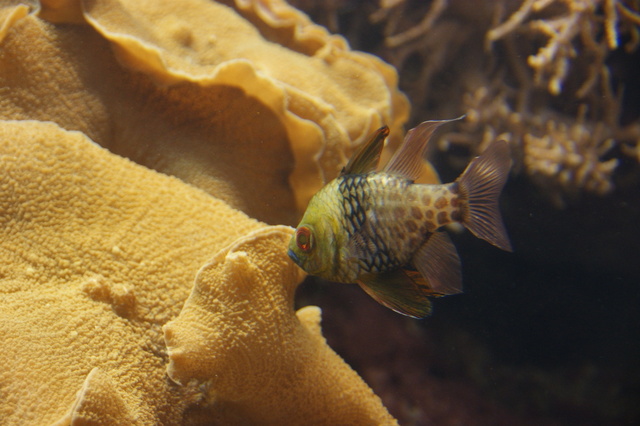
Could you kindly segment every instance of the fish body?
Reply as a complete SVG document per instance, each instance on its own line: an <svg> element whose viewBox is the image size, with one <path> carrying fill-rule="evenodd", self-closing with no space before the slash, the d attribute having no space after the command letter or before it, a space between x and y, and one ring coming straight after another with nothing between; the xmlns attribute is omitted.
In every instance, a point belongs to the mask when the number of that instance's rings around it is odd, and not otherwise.
<svg viewBox="0 0 640 426"><path fill-rule="evenodd" d="M473 160L462 175L455 182L435 185L415 184L427 143L434 130L445 121L428 121L410 131L396 154L382 171L376 171L379 155L388 129L382 128L352 158L341 175L326 185L312 199L289 245L289 256L308 273L333 281L358 284L377 301L405 315L421 318L430 313L429 297L460 293L462 289L459 257L447 233L438 230L443 226L455 222L462 223L476 235L505 250L512 250L497 205L498 197L507 177L511 161L506 143L501 141L491 145L482 156Z"/></svg>
<svg viewBox="0 0 640 426"><path fill-rule="evenodd" d="M332 267L325 271L317 271L324 278L337 282L356 283L362 274L387 272L401 267L409 263L412 256L431 234L440 227L452 222L460 213L455 191L455 184L443 185L414 185L410 180L387 173L371 173L363 175L344 175L332 181L317 194L310 208L315 210L324 209L327 218L336 218L329 221L336 250L336 260L326 263ZM439 208L435 206L437 199Z"/></svg>

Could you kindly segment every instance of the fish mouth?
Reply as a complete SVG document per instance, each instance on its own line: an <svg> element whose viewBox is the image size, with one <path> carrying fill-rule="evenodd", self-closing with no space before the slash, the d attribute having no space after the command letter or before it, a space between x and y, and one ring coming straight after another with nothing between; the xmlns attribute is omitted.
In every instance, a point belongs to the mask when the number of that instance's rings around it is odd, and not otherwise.
<svg viewBox="0 0 640 426"><path fill-rule="evenodd" d="M288 249L287 255L291 258L299 267L301 263L301 260L295 253L292 249Z"/></svg>

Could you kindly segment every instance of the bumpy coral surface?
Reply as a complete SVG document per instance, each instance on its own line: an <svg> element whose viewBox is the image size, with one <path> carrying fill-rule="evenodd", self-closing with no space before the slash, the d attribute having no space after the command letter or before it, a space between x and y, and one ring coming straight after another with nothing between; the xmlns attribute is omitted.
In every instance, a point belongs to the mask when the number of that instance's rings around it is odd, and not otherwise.
<svg viewBox="0 0 640 426"><path fill-rule="evenodd" d="M344 40L311 23L305 16L283 2L239 1L229 5L201 0L159 1L106 0L42 1L39 8L3 3L0 26L0 118L50 120L69 130L79 130L107 149L164 173L170 174L212 193L256 218L273 223L294 223L299 211L326 180L336 174L356 145L382 124L389 124L397 138L408 113L408 103L396 88L396 72L374 56L351 51Z"/></svg>
<svg viewBox="0 0 640 426"><path fill-rule="evenodd" d="M164 1L105 0L15 1L0 3L0 295L0 423L13 425L72 424L305 424L327 420L334 424L396 424L369 387L327 346L320 332L320 309L310 307L294 312L293 296L302 276L285 254L290 227L269 227L253 218L274 223L293 223L311 195L339 170L352 150L380 125L388 124L398 138L409 104L396 88L396 71L375 57L352 51L344 40L311 23L306 16L280 1L213 2L198 0Z"/></svg>
<svg viewBox="0 0 640 426"><path fill-rule="evenodd" d="M394 420L381 405L380 401L358 377L326 344L320 330L320 308L307 306L294 313L292 299L303 272L287 258L285 251L292 234L292 228L280 226L259 229L216 255L213 260L199 271L194 288L179 316L164 327L170 362L168 369L169 377L179 383L197 382L206 385L209 400L223 425L249 422L253 424L305 424L317 422L324 424L395 424Z"/></svg>
<svg viewBox="0 0 640 426"><path fill-rule="evenodd" d="M332 37L293 9L278 1L162 2L55 0L0 0L0 118L46 120L86 134L111 151L202 188L216 198L112 156L80 136L38 122L3 123L0 140L0 424L159 424L278 421L285 403L303 404L288 421L323 408L346 388L359 397L357 405L332 405L329 412L357 424L393 421L342 362L322 371L301 368L301 360L336 359L319 335L317 309L307 307L293 316L289 298L295 287L288 269L280 269L267 279L245 271L286 261L273 252L284 229L270 229L225 206L217 197L264 221L290 223L309 195L336 171L351 151L377 123L386 122L396 132L407 113L405 100L395 89L396 73L373 57L352 52L340 37ZM558 420L550 423L633 423L639 416L632 390L638 388L633 320L637 305L637 269L633 249L638 208L636 192L629 191L599 207L571 208L562 216L543 214L534 197L528 205L512 200L520 211L508 225L521 228L517 256L534 252L546 260L509 274L511 259L472 256L484 268L471 273L487 284L467 293L449 316L455 325L466 312L474 332L483 327L516 351L545 354L562 368L560 376L500 367L445 325L447 307L441 305L425 332L341 287L321 288L338 337L331 342L376 389L403 424L546 424L527 412L517 419L494 407L491 394L503 392L508 410L531 406ZM324 8L332 31L353 34L403 71L401 83L414 102L414 121L467 115L458 132L447 135L452 154L473 155L497 137L511 141L521 170L555 198L585 191L606 194L626 161L640 162L638 107L633 101L639 28L637 0L481 0L472 8L467 0L298 1ZM473 390L450 371L457 362L482 384ZM588 356L616 366L611 379L586 361ZM290 364L296 373L264 385L268 374ZM337 381L322 394L322 387L339 372L350 382ZM260 258L252 247L272 243ZM547 344L530 339L532 326ZM227 375L247 368L248 378ZM271 332L262 318L277 319ZM249 390L251 398L243 401L236 394ZM244 41L229 45L227 34ZM529 199L529 185L518 196ZM305 395L322 404L305 404ZM240 321L242 334L230 331ZM238 308L236 316L218 315ZM318 382L299 382L303 375ZM329 310L342 304L342 313Z"/></svg>
<svg viewBox="0 0 640 426"><path fill-rule="evenodd" d="M0 241L0 319L0 418L3 424L30 425L55 424L227 424L246 421L291 424L326 415L353 424L395 423L377 398L361 380L326 344L320 333L318 308L293 311L293 293L302 276L284 253L291 228L267 227L198 189L109 153L78 132L67 132L51 122L0 121L0 226L3 232ZM168 378L166 372L169 361L162 326L177 317L166 329L171 358ZM220 250L252 231L229 249ZM205 263L194 286L195 274ZM193 287L184 311L179 314Z"/></svg>
<svg viewBox="0 0 640 426"><path fill-rule="evenodd" d="M195 272L220 248L260 225L243 214L174 178L159 175L108 153L77 132L65 132L53 123L21 122L2 122L0 129L0 155L2 167L0 182L0 221L2 229L0 279L2 285L1 324L0 416L5 424L47 424L59 419L72 407L78 390L93 397L92 409L104 415L100 405L125 407L119 422L147 423L179 419L190 396L167 380L164 371L166 359L161 327L178 313L190 290Z"/></svg>

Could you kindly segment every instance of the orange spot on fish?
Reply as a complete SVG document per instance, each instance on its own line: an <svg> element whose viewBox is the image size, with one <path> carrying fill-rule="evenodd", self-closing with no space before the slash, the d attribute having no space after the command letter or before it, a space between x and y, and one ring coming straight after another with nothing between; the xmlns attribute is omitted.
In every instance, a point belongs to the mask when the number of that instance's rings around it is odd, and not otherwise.
<svg viewBox="0 0 640 426"><path fill-rule="evenodd" d="M448 206L449 205L449 201L445 197L441 196L436 201L434 205L437 209L442 209Z"/></svg>
<svg viewBox="0 0 640 426"><path fill-rule="evenodd" d="M394 218L398 220L403 218L406 216L406 212L405 208L401 207L395 207L393 211Z"/></svg>
<svg viewBox="0 0 640 426"><path fill-rule="evenodd" d="M411 214L413 218L419 221L423 219L423 214L420 208L419 208L415 206L411 207Z"/></svg>
<svg viewBox="0 0 640 426"><path fill-rule="evenodd" d="M444 212L439 212L437 216L437 220L439 225L442 225L449 222L449 220L447 212L446 212L442 211Z"/></svg>

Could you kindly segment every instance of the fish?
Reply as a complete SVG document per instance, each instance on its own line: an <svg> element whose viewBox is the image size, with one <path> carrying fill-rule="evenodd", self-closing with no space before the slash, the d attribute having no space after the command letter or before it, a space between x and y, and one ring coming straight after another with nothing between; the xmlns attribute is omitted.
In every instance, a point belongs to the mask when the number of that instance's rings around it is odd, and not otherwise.
<svg viewBox="0 0 640 426"><path fill-rule="evenodd" d="M502 140L492 142L481 155L474 158L454 182L443 184L415 184L422 169L429 140L439 126L463 118L426 121L408 132L403 142L382 170L378 170L380 155L389 130L386 126L379 129L354 154L338 176L318 191L312 198L288 245L288 256L308 274L339 283L356 283L377 302L401 314L415 318L424 318L432 313L430 298L462 293L461 263L456 249L444 226L458 222L476 236L505 251L513 250L499 210L499 198L511 168L511 158L508 144Z"/></svg>

